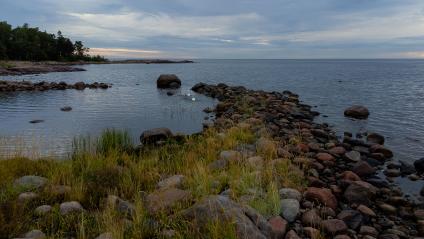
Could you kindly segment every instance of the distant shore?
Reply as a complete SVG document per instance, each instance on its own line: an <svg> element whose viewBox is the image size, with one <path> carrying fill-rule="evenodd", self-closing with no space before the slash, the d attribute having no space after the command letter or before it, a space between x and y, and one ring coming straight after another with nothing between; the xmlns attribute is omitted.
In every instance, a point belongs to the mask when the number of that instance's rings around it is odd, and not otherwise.
<svg viewBox="0 0 424 239"><path fill-rule="evenodd" d="M98 62L91 62L83 61L69 62L47 61L38 62L24 61L0 61L0 76L11 75L44 74L42 73L59 72L65 72L86 71L82 68L75 67L75 65L102 64L166 64L189 63L195 63L190 60L177 60L155 59L140 59L138 60L118 60Z"/></svg>

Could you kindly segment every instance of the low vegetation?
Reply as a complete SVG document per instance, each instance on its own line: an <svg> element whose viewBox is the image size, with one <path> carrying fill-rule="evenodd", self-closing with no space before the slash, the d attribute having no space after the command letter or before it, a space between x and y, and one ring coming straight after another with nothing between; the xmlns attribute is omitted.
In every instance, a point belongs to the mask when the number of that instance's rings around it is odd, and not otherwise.
<svg viewBox="0 0 424 239"><path fill-rule="evenodd" d="M264 162L260 168L246 162L246 156L242 156L242 160L231 162L226 169L212 170L209 165L219 157L220 152L248 145L254 145L259 138L267 138L266 133L259 135L252 130L252 126L242 123L219 132L211 128L200 135L189 136L182 142L170 141L159 147L138 148L131 145L127 132L108 130L97 140L85 138L75 140L73 153L69 160L58 160L46 159L32 160L20 157L0 161L0 238L17 237L30 230L38 229L47 234L49 238L75 237L80 238L94 238L107 231L115 238L135 238L166 237L166 231L173 231L175 238L236 238L235 229L231 222L211 222L207 228L207 232L200 233L187 221L179 217L179 211L209 195L219 194L231 187L230 196L234 201L250 205L263 215L278 215L280 204L278 188L284 186L301 189L306 185L302 172L287 159L277 159L275 142L267 139L261 148L267 150L258 150L255 154L262 157ZM145 195L154 191L158 182L172 175L184 175L183 189L191 192L191 200L174 206L172 210L154 215L149 214L144 201ZM48 179L48 185L42 190L38 192L39 196L27 203L19 202L18 197L24 189L15 187L13 181L24 175L38 175ZM134 213L129 217L111 208L105 201L108 195L115 195L132 203L135 208ZM59 204L65 201L79 201L84 208L85 212L62 216L59 211ZM34 208L45 204L52 205L53 209L49 214L42 216L34 215ZM70 190L63 194L57 195L50 189L55 185L67 185Z"/></svg>

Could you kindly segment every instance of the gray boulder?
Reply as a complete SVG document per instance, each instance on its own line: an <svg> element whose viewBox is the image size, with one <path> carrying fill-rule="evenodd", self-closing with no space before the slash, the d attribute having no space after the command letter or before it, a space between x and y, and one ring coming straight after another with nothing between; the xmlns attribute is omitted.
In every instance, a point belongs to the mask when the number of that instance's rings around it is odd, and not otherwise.
<svg viewBox="0 0 424 239"><path fill-rule="evenodd" d="M232 223L235 227L236 233L238 238L253 239L262 239L269 238L272 234L272 229L270 225L263 216L258 213L253 209L249 207L240 205L226 197L222 196L209 196L191 207L181 212L183 217L193 222L196 227L202 230L206 230L208 226L211 222Z"/></svg>
<svg viewBox="0 0 424 239"><path fill-rule="evenodd" d="M84 211L84 210L80 203L75 201L70 201L72 202L65 202L60 204L60 212L62 215L66 215L72 213L79 213Z"/></svg>
<svg viewBox="0 0 424 239"><path fill-rule="evenodd" d="M281 216L289 222L294 222L296 218L300 211L300 206L299 201L298 201L295 199L284 199L282 200L281 201Z"/></svg>
<svg viewBox="0 0 424 239"><path fill-rule="evenodd" d="M14 182L14 186L16 187L25 188L36 189L40 189L46 185L48 181L46 178L38 176L28 175L15 180Z"/></svg>

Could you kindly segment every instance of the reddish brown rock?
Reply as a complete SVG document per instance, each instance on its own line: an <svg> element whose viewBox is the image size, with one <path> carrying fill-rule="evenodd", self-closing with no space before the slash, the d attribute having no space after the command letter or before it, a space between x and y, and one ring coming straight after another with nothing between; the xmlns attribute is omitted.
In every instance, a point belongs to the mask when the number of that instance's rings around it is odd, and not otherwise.
<svg viewBox="0 0 424 239"><path fill-rule="evenodd" d="M341 178L344 180L351 181L361 181L361 179L358 175L351 171L346 171L341 174Z"/></svg>
<svg viewBox="0 0 424 239"><path fill-rule="evenodd" d="M337 203L338 203L336 198L329 189L325 188L321 188L309 187L306 192L304 197L308 200L317 201L324 205L328 206L334 210L337 208Z"/></svg>
<svg viewBox="0 0 424 239"><path fill-rule="evenodd" d="M294 230L291 230L286 234L285 239L301 239Z"/></svg>
<svg viewBox="0 0 424 239"><path fill-rule="evenodd" d="M322 223L322 225L325 231L330 234L334 235L339 234L346 232L348 228L346 224L342 220L336 219L330 219L328 220L324 220Z"/></svg>
<svg viewBox="0 0 424 239"><path fill-rule="evenodd" d="M328 161L334 161L335 159L331 154L325 153L318 153L316 156L316 157L318 160L323 162Z"/></svg>
<svg viewBox="0 0 424 239"><path fill-rule="evenodd" d="M329 150L329 153L336 155L342 155L346 153L346 149L344 147L338 146L339 147L334 147Z"/></svg>
<svg viewBox="0 0 424 239"><path fill-rule="evenodd" d="M353 172L357 174L357 175L361 177L365 177L373 175L376 171L376 170L365 161L358 161L360 162L356 163L352 169Z"/></svg>
<svg viewBox="0 0 424 239"><path fill-rule="evenodd" d="M276 238L283 238L286 232L288 222L281 217L279 216L277 216L270 218L269 221L268 221L272 229L272 238L278 239Z"/></svg>
<svg viewBox="0 0 424 239"><path fill-rule="evenodd" d="M377 144L370 146L370 152L373 153L379 153L383 154L385 158L392 158L393 156L393 152L390 150L381 145Z"/></svg>

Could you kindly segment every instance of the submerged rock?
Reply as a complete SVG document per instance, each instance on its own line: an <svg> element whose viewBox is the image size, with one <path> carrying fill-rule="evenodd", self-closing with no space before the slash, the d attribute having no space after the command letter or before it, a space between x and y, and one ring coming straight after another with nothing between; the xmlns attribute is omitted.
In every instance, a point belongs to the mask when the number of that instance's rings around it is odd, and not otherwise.
<svg viewBox="0 0 424 239"><path fill-rule="evenodd" d="M345 116L357 119L367 119L369 115L370 114L368 109L366 107L358 105L355 105L348 108L344 111L344 114Z"/></svg>
<svg viewBox="0 0 424 239"><path fill-rule="evenodd" d="M155 128L153 129L147 130L142 133L140 137L140 140L142 144L160 144L160 143L165 141L170 138L173 137L173 133L167 128Z"/></svg>

